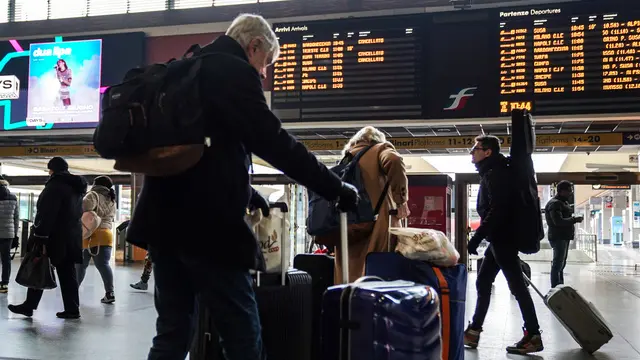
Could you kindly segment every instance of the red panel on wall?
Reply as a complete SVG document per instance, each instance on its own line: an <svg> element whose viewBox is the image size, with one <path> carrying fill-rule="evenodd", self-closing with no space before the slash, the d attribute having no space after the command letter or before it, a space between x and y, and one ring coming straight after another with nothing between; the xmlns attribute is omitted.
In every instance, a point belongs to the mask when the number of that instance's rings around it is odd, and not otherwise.
<svg viewBox="0 0 640 360"><path fill-rule="evenodd" d="M148 37L146 46L147 50L147 60L149 64L154 63L165 62L172 58L178 58L184 55L185 51L193 44L199 44L203 46L211 42L224 33L204 33L202 34L176 35L172 36ZM271 72L268 72L268 77L263 83L264 90L271 90Z"/></svg>

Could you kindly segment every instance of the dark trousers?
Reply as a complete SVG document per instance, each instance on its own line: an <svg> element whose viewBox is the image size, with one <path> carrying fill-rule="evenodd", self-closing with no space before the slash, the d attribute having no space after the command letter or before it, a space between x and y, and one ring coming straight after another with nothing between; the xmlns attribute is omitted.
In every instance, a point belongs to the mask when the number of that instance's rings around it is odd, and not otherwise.
<svg viewBox="0 0 640 360"><path fill-rule="evenodd" d="M79 300L77 276L75 264L72 262L63 262L56 267L56 271L60 288L62 295L64 307L64 311L71 313L79 313ZM35 310L38 306L43 294L43 290L28 289L25 304L29 307Z"/></svg>
<svg viewBox="0 0 640 360"><path fill-rule="evenodd" d="M551 283L551 287L553 288L559 285L564 284L564 278L563 274L566 264L568 256L570 241L568 240L562 240L558 241L549 241L553 249L553 260L551 268L551 273L550 277Z"/></svg>
<svg viewBox="0 0 640 360"><path fill-rule="evenodd" d="M495 247L492 243L485 253L485 257L478 274L476 284L478 296L475 313L471 327L474 329L481 329L484 323L490 305L491 291L492 286L499 272L502 271L508 283L510 289L518 301L524 322L525 329L531 334L539 334L539 327L535 307L523 275L517 249L509 247Z"/></svg>
<svg viewBox="0 0 640 360"><path fill-rule="evenodd" d="M0 284L8 285L10 279L11 271L11 249L12 239L0 239L0 262L2 265L2 274Z"/></svg>
<svg viewBox="0 0 640 360"><path fill-rule="evenodd" d="M262 349L261 328L253 288L253 281L247 270L230 269L223 266L218 266L210 261L182 254L174 249L158 248L150 247L149 251L153 259L155 286L155 304L158 315L156 326L157 335L154 337L148 360L181 360L185 358L191 346L197 317L196 300L209 307L214 325L219 334L221 345L224 349L227 360L259 360L263 358Z"/></svg>

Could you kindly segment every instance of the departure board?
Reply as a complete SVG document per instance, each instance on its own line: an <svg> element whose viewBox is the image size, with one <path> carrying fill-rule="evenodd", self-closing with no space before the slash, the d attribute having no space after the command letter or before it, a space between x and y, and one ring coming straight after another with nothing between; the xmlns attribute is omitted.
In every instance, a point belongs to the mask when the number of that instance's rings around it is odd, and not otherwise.
<svg viewBox="0 0 640 360"><path fill-rule="evenodd" d="M597 115L620 113L640 113L640 0L586 0L547 5L489 8L383 17L338 19L273 25L281 47L281 55L272 68L271 107L284 122L308 122L417 119L432 120L496 118L508 116L513 109L527 109L536 116Z"/></svg>
<svg viewBox="0 0 640 360"><path fill-rule="evenodd" d="M640 111L640 14L625 7L615 11L596 11L576 5L515 11L501 10L499 14L499 74L499 114L508 115L513 108L525 108L536 114L566 114L595 113L615 111Z"/></svg>
<svg viewBox="0 0 640 360"><path fill-rule="evenodd" d="M273 67L272 107L283 121L333 121L343 119L356 120L360 119L415 118L422 118L421 77L420 61L422 48L418 37L420 29L396 18L383 21L368 19L359 19L336 22L312 22L308 24L290 24L276 25L275 30L280 42L281 55Z"/></svg>

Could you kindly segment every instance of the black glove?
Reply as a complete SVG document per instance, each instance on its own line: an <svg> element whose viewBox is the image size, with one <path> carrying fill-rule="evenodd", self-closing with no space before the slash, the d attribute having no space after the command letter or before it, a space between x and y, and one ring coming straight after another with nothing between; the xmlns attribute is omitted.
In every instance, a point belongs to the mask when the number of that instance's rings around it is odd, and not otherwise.
<svg viewBox="0 0 640 360"><path fill-rule="evenodd" d="M345 212L352 212L357 210L357 206L360 200L359 196L358 191L353 185L343 182L341 190L339 195L338 200L337 206L340 211Z"/></svg>
<svg viewBox="0 0 640 360"><path fill-rule="evenodd" d="M474 237L471 238L468 244L468 250L469 254L476 255L478 255L478 251L477 250L482 240L483 239L478 238L474 236Z"/></svg>
<svg viewBox="0 0 640 360"><path fill-rule="evenodd" d="M250 201L250 210L260 209L261 210L264 217L268 217L270 214L270 207L268 201L263 197L256 191L254 191L252 197Z"/></svg>
<svg viewBox="0 0 640 360"><path fill-rule="evenodd" d="M20 238L16 237L12 239L11 249L14 249L19 247L19 239Z"/></svg>

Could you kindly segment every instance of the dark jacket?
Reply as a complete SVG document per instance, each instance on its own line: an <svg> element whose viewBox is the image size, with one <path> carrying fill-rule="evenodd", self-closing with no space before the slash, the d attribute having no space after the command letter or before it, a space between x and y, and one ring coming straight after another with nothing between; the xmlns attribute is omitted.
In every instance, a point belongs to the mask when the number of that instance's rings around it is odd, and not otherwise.
<svg viewBox="0 0 640 360"><path fill-rule="evenodd" d="M494 244L507 242L515 244L514 233L512 228L514 215L512 209L514 189L512 185L513 180L508 167L508 159L501 154L496 154L476 164L481 178L479 191L477 197L477 211L481 219L480 225L476 231L471 241L478 243L484 239Z"/></svg>
<svg viewBox="0 0 640 360"><path fill-rule="evenodd" d="M87 182L83 177L72 175L67 172L62 172L51 175L37 201L37 212L35 217L33 233L33 240L43 242L46 247L53 266L66 262L82 263L82 226L81 222L82 212L82 201L87 189Z"/></svg>
<svg viewBox="0 0 640 360"><path fill-rule="evenodd" d="M5 180L0 180L0 240L5 239L13 239L18 237L19 221L19 211L18 200L15 195L10 193L9 189L7 188L8 184Z"/></svg>
<svg viewBox="0 0 640 360"><path fill-rule="evenodd" d="M576 219L572 215L572 210L567 199L557 195L548 202L545 207L545 216L548 227L548 237L549 241L567 241L575 239L575 231L574 224L576 223Z"/></svg>
<svg viewBox="0 0 640 360"><path fill-rule="evenodd" d="M270 110L265 99L259 74L250 64L242 47L230 37L224 36L203 48L203 52L210 54L205 58L201 72L201 94L206 97L202 103L206 117L210 119L206 131L212 140L199 164L181 174L166 178L146 177L127 234L127 240L140 246L168 247L177 251L185 251L194 256L204 256L216 262L243 268L255 268L256 239L243 218L252 193L249 183L250 154L253 153L271 164L296 181L329 199L336 199L341 189L341 180L324 166L300 143L281 127L281 122Z"/></svg>

